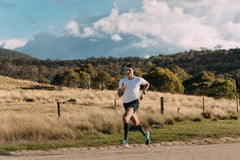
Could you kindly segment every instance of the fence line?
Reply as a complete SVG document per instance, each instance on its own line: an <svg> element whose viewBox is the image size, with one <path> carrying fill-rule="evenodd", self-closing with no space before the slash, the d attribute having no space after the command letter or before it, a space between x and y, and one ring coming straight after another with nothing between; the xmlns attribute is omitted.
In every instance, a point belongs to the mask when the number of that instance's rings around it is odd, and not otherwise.
<svg viewBox="0 0 240 160"><path fill-rule="evenodd" d="M160 112L163 116L164 114L164 97L160 97ZM202 100L202 114L205 114L206 113L205 98L203 95ZM113 103L113 107L115 110L116 112L117 110L117 98L114 98ZM58 102L57 101L57 106L58 116L60 117L60 102ZM240 102L238 98L237 99L237 108L236 113L240 113L238 112L239 104ZM181 107L177 107L177 114L180 114L180 111ZM65 104L65 102L61 102L62 104ZM151 102L153 102L152 100Z"/></svg>

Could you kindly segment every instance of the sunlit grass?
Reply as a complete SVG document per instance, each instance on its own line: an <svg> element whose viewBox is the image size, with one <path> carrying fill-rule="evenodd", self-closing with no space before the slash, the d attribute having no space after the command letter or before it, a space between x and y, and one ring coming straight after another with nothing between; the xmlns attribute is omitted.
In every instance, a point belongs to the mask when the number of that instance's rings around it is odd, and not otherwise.
<svg viewBox="0 0 240 160"><path fill-rule="evenodd" d="M173 125L166 126L160 129L150 129L151 141L152 144L163 142L179 141L184 142L191 142L192 140L196 140L207 139L205 138L216 140L223 137L231 137L236 138L240 136L240 130L239 126L240 124L240 120L223 120L215 121L209 120L205 120L201 122L195 122L189 121L179 122ZM94 147L113 146L118 145L121 141L123 137L123 133L122 132L111 134L105 134L97 132L93 133L94 132L87 131L84 137L80 139L76 140L63 140L53 141L55 140L48 141L44 141L36 143L30 142L24 142L16 144L10 144L0 145L0 153L5 153L10 151L23 150L46 150L59 148L78 147ZM136 131L129 131L129 144L144 144L144 140L140 132Z"/></svg>
<svg viewBox="0 0 240 160"><path fill-rule="evenodd" d="M22 86L29 87L36 85L40 85L35 82L16 80L9 78L0 76L0 81L2 85L0 89L0 141L2 145L2 151L7 150L3 146L20 146L16 148L50 148L67 146L80 147L91 146L114 145L118 143L122 138L123 127L122 118L124 111L122 104L122 98L117 97L116 91L100 90L89 90L65 88L54 90L21 89ZM137 113L141 122L145 128L151 130L152 141L156 143L161 141L184 140L189 140L193 138L216 137L227 135L238 136L239 130L234 128L238 125L239 121L231 121L230 114L234 118L238 118L236 114L232 114L236 111L236 100L205 98L205 106L207 113L212 116L210 120L205 120L202 115L203 100L201 96L191 96L179 94L164 93L148 91L143 101L140 102L140 107ZM57 102L64 102L70 99L77 99L79 103L75 105L67 103L60 106L61 112L61 118L57 114ZM137 132L131 132L130 139L135 143L142 143L142 136ZM160 114L160 97L164 97L164 115ZM218 119L229 119L225 121L221 121ZM116 109L114 103L114 99L116 99ZM13 147L8 150L15 149Z"/></svg>

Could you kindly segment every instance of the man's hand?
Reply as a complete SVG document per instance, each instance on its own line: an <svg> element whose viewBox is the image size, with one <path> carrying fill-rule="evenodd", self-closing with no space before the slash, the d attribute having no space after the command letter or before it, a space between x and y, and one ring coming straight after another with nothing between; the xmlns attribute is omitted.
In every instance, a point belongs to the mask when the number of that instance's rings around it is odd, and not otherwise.
<svg viewBox="0 0 240 160"><path fill-rule="evenodd" d="M122 84L122 90L125 91L126 85L126 83L124 81Z"/></svg>
<svg viewBox="0 0 240 160"><path fill-rule="evenodd" d="M144 94L141 94L140 99L141 100L145 99L144 98Z"/></svg>
<svg viewBox="0 0 240 160"><path fill-rule="evenodd" d="M119 89L118 92L118 96L121 97L124 93L126 87L126 83L124 81L122 84L122 89Z"/></svg>
<svg viewBox="0 0 240 160"><path fill-rule="evenodd" d="M140 100L143 100L144 98L144 94L145 96L146 92L148 89L150 85L148 81L146 81L146 85L145 83L144 88L140 96Z"/></svg>

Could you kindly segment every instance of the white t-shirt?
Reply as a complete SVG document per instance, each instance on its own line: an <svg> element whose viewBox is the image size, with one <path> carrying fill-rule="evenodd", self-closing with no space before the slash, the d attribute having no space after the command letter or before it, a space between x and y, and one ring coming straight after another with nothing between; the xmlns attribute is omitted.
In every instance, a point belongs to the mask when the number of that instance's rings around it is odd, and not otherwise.
<svg viewBox="0 0 240 160"><path fill-rule="evenodd" d="M130 81L127 77L120 79L119 84L119 89L122 89L122 83L125 82L126 86L123 96L123 103L128 103L139 98L139 95L140 85L144 85L146 84L146 80L140 77L134 76L135 77L131 80Z"/></svg>

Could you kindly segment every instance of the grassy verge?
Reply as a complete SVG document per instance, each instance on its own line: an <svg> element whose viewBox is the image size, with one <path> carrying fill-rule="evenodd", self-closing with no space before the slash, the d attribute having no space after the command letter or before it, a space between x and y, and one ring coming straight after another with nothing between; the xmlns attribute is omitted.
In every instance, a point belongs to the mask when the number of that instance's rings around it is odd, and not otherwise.
<svg viewBox="0 0 240 160"><path fill-rule="evenodd" d="M226 136L235 138L240 136L240 120L222 120L214 121L205 119L201 122L194 122L190 121L178 122L173 125L167 125L162 128L158 129L153 129L149 132L151 132L151 142L154 143L164 142L171 141L190 141L194 139L198 139L211 138L217 139ZM46 150L59 148L76 147L96 147L112 145L117 145L122 139L123 135L122 133L110 134L112 135L99 133L92 134L86 133L83 135L89 135L76 141L57 141L37 143L12 144L0 144L0 153L6 153L11 151L22 150ZM129 132L129 144L136 144L143 143L143 138L140 132L134 131Z"/></svg>

